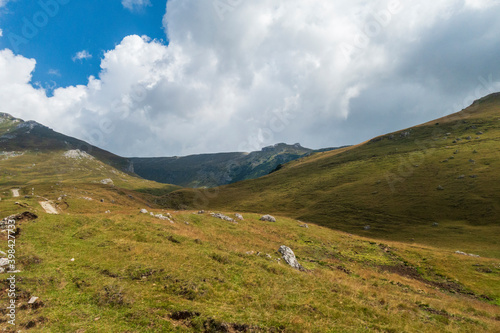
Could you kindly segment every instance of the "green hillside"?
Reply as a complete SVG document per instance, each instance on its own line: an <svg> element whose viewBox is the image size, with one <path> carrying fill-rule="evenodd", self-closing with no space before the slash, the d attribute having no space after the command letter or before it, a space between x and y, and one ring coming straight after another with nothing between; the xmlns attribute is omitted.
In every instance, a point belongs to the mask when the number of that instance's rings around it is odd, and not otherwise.
<svg viewBox="0 0 500 333"><path fill-rule="evenodd" d="M174 207L207 207L213 209L233 209L252 212L263 211L285 215L332 228L372 237L410 242L417 242L455 248L459 239L461 248L500 258L499 232L500 200L500 158L500 94L494 94L479 100L461 112L418 126L378 137L368 142L339 150L317 154L285 165L281 170L256 180L246 181L222 187L204 200L196 199L204 194L199 191L185 190L173 193L165 198L165 204Z"/></svg>

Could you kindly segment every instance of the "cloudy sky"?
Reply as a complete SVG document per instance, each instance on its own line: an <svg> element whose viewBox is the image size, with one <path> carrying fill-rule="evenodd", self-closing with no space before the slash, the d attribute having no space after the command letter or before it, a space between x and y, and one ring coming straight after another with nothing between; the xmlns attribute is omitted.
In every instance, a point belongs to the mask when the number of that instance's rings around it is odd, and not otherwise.
<svg viewBox="0 0 500 333"><path fill-rule="evenodd" d="M421 1L251 0L120 0L98 1L44 0L40 1L0 0L0 110L26 120L33 119L65 134L80 138L123 156L166 156L227 151L250 151L279 142L300 143L305 147L318 148L358 143L378 135L408 127L463 109L476 99L500 89L500 4L498 0L425 0Z"/></svg>

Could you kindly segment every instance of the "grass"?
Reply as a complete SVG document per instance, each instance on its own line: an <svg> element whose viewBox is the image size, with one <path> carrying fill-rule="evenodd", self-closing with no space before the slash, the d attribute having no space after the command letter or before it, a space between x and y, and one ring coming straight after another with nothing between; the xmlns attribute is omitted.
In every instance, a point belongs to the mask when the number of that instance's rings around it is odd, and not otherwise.
<svg viewBox="0 0 500 333"><path fill-rule="evenodd" d="M493 331L500 329L500 309L492 303L500 300L500 261L484 258L467 258L440 249L396 243L383 243L314 225L304 228L295 220L278 216L277 223L261 222L257 214L244 214L245 220L235 224L192 212L171 212L176 224L160 220L131 208L122 207L119 213L108 214L96 213L94 207L79 208L80 213L45 214L30 198L27 202L40 217L35 222L23 222L16 250L19 254L18 290L20 294L18 316L19 328L33 326L29 331L38 332L159 332L221 331L224 326L254 328L263 331L303 332L362 332L367 330L402 332L432 331L439 332ZM277 251L281 245L291 246L307 272L297 272L283 263ZM34 295L40 297L44 306L34 309L24 307L29 297ZM13 205L13 198L0 201L3 212ZM419 273L415 276L408 275L402 267L410 267ZM452 282L461 287L459 293L448 286ZM491 273L478 272L477 268L489 268ZM6 295L2 293L2 303L6 302Z"/></svg>

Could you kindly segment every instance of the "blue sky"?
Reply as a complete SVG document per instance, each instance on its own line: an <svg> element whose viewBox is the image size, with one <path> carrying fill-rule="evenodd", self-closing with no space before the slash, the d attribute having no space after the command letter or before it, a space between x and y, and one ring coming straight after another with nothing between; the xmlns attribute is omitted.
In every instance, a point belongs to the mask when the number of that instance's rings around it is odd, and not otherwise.
<svg viewBox="0 0 500 333"><path fill-rule="evenodd" d="M36 59L37 65L33 75L32 85L40 84L47 89L50 95L53 86L62 87L80 84L86 84L90 75L98 76L100 71L100 63L104 52L113 49L125 37L132 34L145 35L165 43L166 37L162 23L162 19L165 12L166 4L164 0L151 0L149 5L132 7L132 10L125 8L119 0L107 0L103 1L91 0L66 0L62 1L42 0L49 10L45 10L43 6L37 1L18 0L9 2L0 11L0 27L3 31L3 38L0 38L0 49L8 48L23 56ZM41 12L50 14L46 24L38 28L38 32L27 36L26 43L22 42L17 43L12 34L23 37L23 27L27 25L23 18L32 24L37 20L43 23ZM87 58L75 59L76 54L83 51L92 56ZM52 4L57 3L57 7Z"/></svg>
<svg viewBox="0 0 500 333"><path fill-rule="evenodd" d="M402 0L251 0L103 0L0 0L0 111L27 120L34 120L65 134L76 137L123 156L178 156L201 153L256 150L280 142L299 143L308 148L331 147L359 143L377 136L426 122L465 108L476 99L500 90L500 2L496 0L423 0L411 2ZM17 48L11 43L12 35L23 36L23 29L34 23L42 26ZM43 4L60 3L58 11L49 18Z"/></svg>

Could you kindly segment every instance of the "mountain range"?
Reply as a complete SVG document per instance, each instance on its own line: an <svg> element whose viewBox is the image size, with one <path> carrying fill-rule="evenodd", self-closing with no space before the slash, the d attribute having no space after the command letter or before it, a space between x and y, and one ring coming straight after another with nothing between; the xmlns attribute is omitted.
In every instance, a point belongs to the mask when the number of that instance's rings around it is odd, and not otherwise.
<svg viewBox="0 0 500 333"><path fill-rule="evenodd" d="M426 332L500 332L500 253L498 217L500 213L500 93L481 98L463 111L414 127L385 134L358 145L316 152L297 145L280 144L252 153L231 153L150 159L124 158L36 123L0 113L0 288L10 291L11 283L6 277L16 276L15 297L0 293L0 325L7 332L25 331L38 332ZM15 299L16 328L10 327L7 307ZM175 180L188 188L144 179L138 175ZM8 243L9 233L15 236L15 246ZM16 263L9 267L9 255Z"/></svg>

